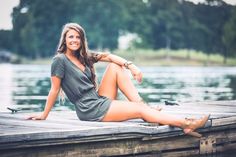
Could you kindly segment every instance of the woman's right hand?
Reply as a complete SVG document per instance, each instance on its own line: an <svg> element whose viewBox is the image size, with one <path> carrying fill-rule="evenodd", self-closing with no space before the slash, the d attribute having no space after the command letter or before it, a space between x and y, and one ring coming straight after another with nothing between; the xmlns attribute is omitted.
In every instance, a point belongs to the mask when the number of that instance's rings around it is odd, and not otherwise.
<svg viewBox="0 0 236 157"><path fill-rule="evenodd" d="M56 76L52 76L51 79L52 84L51 87L50 91L48 95L45 108L43 112L39 115L33 115L26 118L26 119L31 120L46 120L47 117L51 109L54 104L60 90L61 79L60 78Z"/></svg>
<svg viewBox="0 0 236 157"><path fill-rule="evenodd" d="M42 115L33 115L26 118L28 120L46 120L46 117L41 114Z"/></svg>
<svg viewBox="0 0 236 157"><path fill-rule="evenodd" d="M142 81L143 76L141 71L138 67L133 64L132 63L129 67L130 70L132 74L134 79L139 83L143 82Z"/></svg>

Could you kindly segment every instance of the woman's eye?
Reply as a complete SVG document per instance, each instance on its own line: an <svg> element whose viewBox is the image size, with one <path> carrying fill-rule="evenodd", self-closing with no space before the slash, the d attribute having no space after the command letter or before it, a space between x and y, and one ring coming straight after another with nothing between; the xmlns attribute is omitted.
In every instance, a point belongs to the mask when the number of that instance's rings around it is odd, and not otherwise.
<svg viewBox="0 0 236 157"><path fill-rule="evenodd" d="M72 35L67 38L71 38L72 40L73 36Z"/></svg>
<svg viewBox="0 0 236 157"><path fill-rule="evenodd" d="M68 36L68 38L73 39L73 38L80 39L80 36L75 36L72 35Z"/></svg>

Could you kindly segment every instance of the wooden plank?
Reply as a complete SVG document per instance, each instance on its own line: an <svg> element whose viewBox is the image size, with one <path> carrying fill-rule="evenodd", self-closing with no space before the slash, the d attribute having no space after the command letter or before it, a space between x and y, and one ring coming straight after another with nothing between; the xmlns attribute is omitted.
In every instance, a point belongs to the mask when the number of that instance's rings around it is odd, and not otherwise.
<svg viewBox="0 0 236 157"><path fill-rule="evenodd" d="M235 124L236 122L236 116L228 116L230 117L225 117L212 119L212 126L220 126L224 125Z"/></svg>
<svg viewBox="0 0 236 157"><path fill-rule="evenodd" d="M102 142L98 142L91 144L85 144L63 145L57 145L56 147L52 146L47 148L48 147L40 147L40 151L33 149L36 156L39 154L42 155L41 153L43 152L48 155L47 151L52 152L50 151L54 151L54 155L53 153L52 156L66 153L67 154L73 154L76 156L106 156L115 155L136 154L152 152L156 152L164 150L176 149L176 146L180 149L188 147L197 147L198 145L198 140L192 137L185 137L187 138L180 137L176 137L178 138L174 140L168 139L164 140L152 140L152 142L142 141L136 138L135 139L121 140L110 141ZM25 155L23 150L22 155L20 151L18 156ZM12 152L7 152L11 155L13 155ZM33 150L32 149L32 148L28 150L29 151ZM60 152L64 150L64 153ZM59 155L62 156L64 155Z"/></svg>
<svg viewBox="0 0 236 157"><path fill-rule="evenodd" d="M179 136L177 137L169 137L161 139L158 139L147 141L140 140L140 138L134 138L125 140L123 139L119 139L107 141L102 141L94 143L76 143L72 145L71 144L51 146L50 147L28 148L24 148L24 151L19 150L18 157L25 156L25 152L32 153L36 156L61 156L66 156L70 155L75 156L100 156L125 155L151 154L165 156L170 156L174 154L176 156L199 155L199 139L189 136ZM216 132L213 136L220 138L228 136L232 136L226 133L223 137L220 132ZM223 147L223 145L218 145L217 148L218 152L227 151ZM235 146L235 143L231 143L229 140L227 148L229 148ZM12 151L6 152L2 154L8 153L9 156L17 154ZM208 136L212 135L208 132ZM233 131L232 134L236 134Z"/></svg>
<svg viewBox="0 0 236 157"><path fill-rule="evenodd" d="M14 114L4 113L0 113L0 152L4 156L13 156L17 154L17 156L30 156L29 153L33 153L37 156L66 156L69 154L72 156L76 156L113 155L147 154L151 153L169 156L173 154L178 154L182 156L189 154L194 155L198 152L199 154L199 145L200 139L184 135L181 129L174 127L164 126L160 126L157 124L147 123L140 120L132 120L124 122L87 122L78 120L78 119L74 111L68 111L64 112L51 112L50 115L46 121L29 121L24 119L31 113L25 113L21 112ZM227 149L231 149L235 146L236 140L236 126L235 101L223 101L225 102L183 103L179 106L165 106L162 112L171 113L183 117L187 116L191 117L194 116L199 117L208 112L212 112L211 120L209 120L206 127L198 130L198 131L204 135L204 138L211 137L216 137L216 147L225 152L224 145L227 145Z"/></svg>

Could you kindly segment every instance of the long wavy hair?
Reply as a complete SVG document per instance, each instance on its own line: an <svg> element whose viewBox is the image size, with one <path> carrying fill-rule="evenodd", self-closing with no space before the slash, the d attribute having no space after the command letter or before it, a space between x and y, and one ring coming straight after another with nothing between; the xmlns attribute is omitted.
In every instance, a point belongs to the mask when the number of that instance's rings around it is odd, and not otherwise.
<svg viewBox="0 0 236 157"><path fill-rule="evenodd" d="M94 64L94 63L98 61L100 57L99 56L98 54L90 53L88 49L88 46L85 32L84 30L79 24L75 23L68 23L66 24L65 24L62 30L61 35L58 46L57 50L57 54L64 53L65 53L67 48L66 46L66 42L65 40L67 32L72 29L78 32L80 36L80 47L76 52L75 50L74 54L79 61L85 66L88 66L91 72L91 80L94 85L95 89L97 88L95 71Z"/></svg>

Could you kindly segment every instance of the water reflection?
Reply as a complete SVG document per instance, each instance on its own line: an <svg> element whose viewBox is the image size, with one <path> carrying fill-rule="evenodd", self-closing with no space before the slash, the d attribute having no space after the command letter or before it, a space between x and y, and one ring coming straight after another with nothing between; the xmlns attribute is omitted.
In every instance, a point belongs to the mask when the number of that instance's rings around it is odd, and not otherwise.
<svg viewBox="0 0 236 157"><path fill-rule="evenodd" d="M162 102L166 100L172 101L185 102L212 100L232 100L236 99L236 67L143 67L142 69L144 76L143 84L136 84L137 87L141 95L145 101L151 103ZM44 107L49 89L50 89L50 65L20 65L2 64L0 67L0 87L1 111L6 111L6 107L20 108L26 111L42 111ZM57 101L53 110L74 110L74 106L67 100L65 104L61 104ZM100 79L104 70L102 67L97 69L98 78ZM121 93L118 98L122 98Z"/></svg>
<svg viewBox="0 0 236 157"><path fill-rule="evenodd" d="M144 84L139 87L139 90L146 101L151 102L160 102L168 99L168 100L185 102L192 101L215 100L230 100L235 99L235 87L232 82L236 79L236 69L233 67L219 67L215 68L203 67L162 67L154 68L149 67L143 69L143 70L147 77L144 81Z"/></svg>
<svg viewBox="0 0 236 157"><path fill-rule="evenodd" d="M13 72L11 66L12 65L7 64L5 65L1 65L0 68L0 90L1 88L0 93L0 111L2 111L6 108L5 105L12 104L12 90L13 92L12 83L13 83L12 78Z"/></svg>

